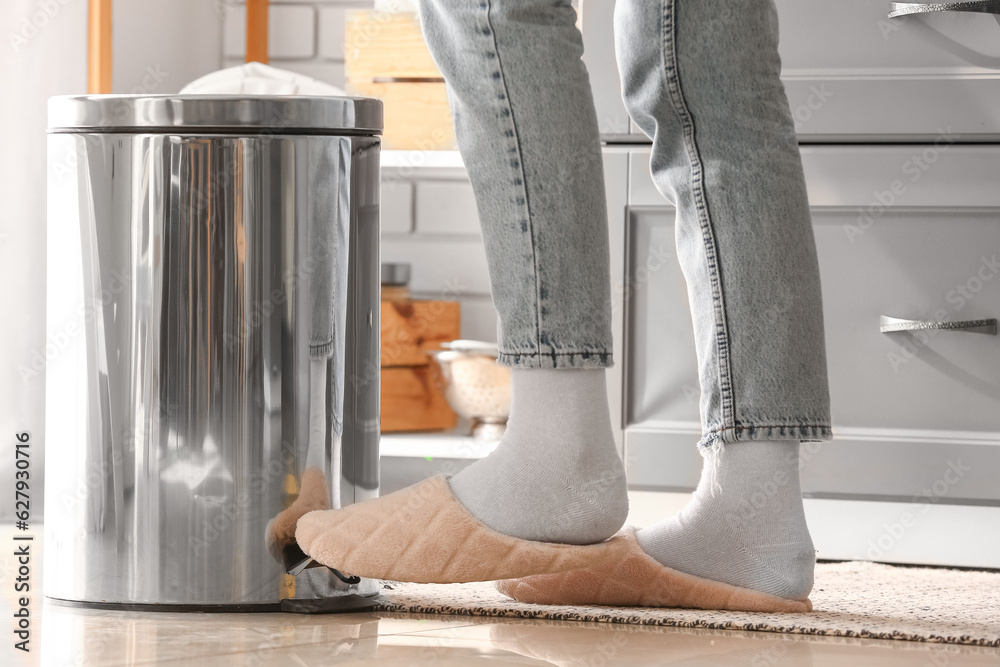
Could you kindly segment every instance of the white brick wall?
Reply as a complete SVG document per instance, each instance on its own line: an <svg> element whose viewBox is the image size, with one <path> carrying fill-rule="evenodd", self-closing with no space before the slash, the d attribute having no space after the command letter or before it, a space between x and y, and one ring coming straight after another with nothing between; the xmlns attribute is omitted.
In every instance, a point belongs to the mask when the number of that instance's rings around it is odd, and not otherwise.
<svg viewBox="0 0 1000 667"><path fill-rule="evenodd" d="M346 14L349 8L344 6L324 6L318 8L319 14L318 34L319 38L319 56L324 59L331 60L343 60L344 54Z"/></svg>
<svg viewBox="0 0 1000 667"><path fill-rule="evenodd" d="M412 266L411 290L416 297L458 299L462 305L462 336L466 338L496 341L497 315L490 296L489 277L472 187L463 168L445 167L383 167L381 195L382 262L409 262Z"/></svg>
<svg viewBox="0 0 1000 667"><path fill-rule="evenodd" d="M414 224L417 231L432 234L461 234L479 236L480 230L475 199L470 183L464 179L458 180L421 180L416 183L416 191L414 215Z"/></svg>
<svg viewBox="0 0 1000 667"><path fill-rule="evenodd" d="M408 234L414 231L413 200L414 183L410 180L392 179L394 180L382 180L380 191L380 214L381 230L383 234Z"/></svg>
<svg viewBox="0 0 1000 667"><path fill-rule="evenodd" d="M269 57L274 61L293 59L312 59L316 52L316 9L311 5L276 5L269 8L268 35ZM246 6L237 6L226 13L224 24L224 56L243 59L245 52Z"/></svg>
<svg viewBox="0 0 1000 667"><path fill-rule="evenodd" d="M307 3L300 0L272 0L269 12L269 55L274 66L300 73L342 88L345 82L344 71L344 29L346 12L351 8L373 8L373 0L313 0ZM223 49L225 67L243 63L245 52L246 10L242 0L216 0L225 4Z"/></svg>

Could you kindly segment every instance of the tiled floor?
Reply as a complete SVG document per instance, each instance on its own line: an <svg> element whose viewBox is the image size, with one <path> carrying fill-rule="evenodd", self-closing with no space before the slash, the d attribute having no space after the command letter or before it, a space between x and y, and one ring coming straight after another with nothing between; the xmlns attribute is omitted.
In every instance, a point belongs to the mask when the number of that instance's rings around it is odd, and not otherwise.
<svg viewBox="0 0 1000 667"><path fill-rule="evenodd" d="M290 614L220 614L99 611L67 607L41 601L39 577L32 575L31 654L14 650L10 629L3 629L0 665L80 666L167 665L179 667L373 665L431 665L438 667L477 665L552 665L579 667L666 665L768 667L878 666L959 667L1000 666L1000 649L890 641L828 638L755 632L733 632L534 620L376 613L313 616ZM13 587L17 566L10 554L11 534L9 526L0 530L3 545L0 617L9 620L15 603Z"/></svg>
<svg viewBox="0 0 1000 667"><path fill-rule="evenodd" d="M72 609L45 604L41 613L40 654L22 664L115 666L134 665L174 665L178 667L368 665L546 665L598 667L604 665L738 665L746 667L874 665L981 666L1000 664L1000 650L871 640L840 640L764 633L674 629L601 624L379 614L340 615L124 613Z"/></svg>

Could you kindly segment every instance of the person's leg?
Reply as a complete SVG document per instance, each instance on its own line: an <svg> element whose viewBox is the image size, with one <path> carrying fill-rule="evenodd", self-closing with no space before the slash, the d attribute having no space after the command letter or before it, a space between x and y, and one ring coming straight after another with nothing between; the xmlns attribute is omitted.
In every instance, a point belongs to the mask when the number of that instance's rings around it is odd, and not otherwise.
<svg viewBox="0 0 1000 667"><path fill-rule="evenodd" d="M804 182L792 119L779 75L776 14L771 0L617 0L615 21L617 50L626 104L633 119L653 141L651 172L659 191L675 204L678 254L687 282L694 325L701 389L703 475L690 504L675 517L624 535L631 545L626 558L578 570L498 582L499 590L523 602L562 604L658 605L758 611L808 611L815 553L804 518L799 481L799 442L831 439L819 275Z"/></svg>
<svg viewBox="0 0 1000 667"><path fill-rule="evenodd" d="M599 135L588 75L581 59L583 48L570 0L422 0L421 23L431 51L447 81L460 149L475 191L489 266L493 298L499 315L500 363L513 366L513 402L508 428L495 452L449 480L454 495L473 515L494 530L523 539L579 544L601 541L618 531L628 514L624 469L614 445L608 409L604 368L611 364L609 247Z"/></svg>
<svg viewBox="0 0 1000 667"><path fill-rule="evenodd" d="M639 531L636 539L645 552L664 565L694 575L791 599L805 598L811 588L814 554L802 507L798 473L800 440L830 440L829 404L818 266L794 125L781 81L776 11L771 0L617 0L616 39L626 105L634 120L653 140L651 172L658 189L677 206L677 251L688 284L700 373L705 470L691 504L676 517Z"/></svg>
<svg viewBox="0 0 1000 667"><path fill-rule="evenodd" d="M615 534L627 518L628 502L623 465L615 447L608 408L605 369L611 362L609 245L598 129L587 73L581 61L582 41L569 0L421 0L421 19L427 42L448 83L459 143L476 196L499 323L500 363L513 366L512 407L507 430L494 453L447 480L436 477L388 495L341 509L310 512L297 521L295 537L302 551L323 564L360 576L433 583L491 580L570 570L623 558L631 543Z"/></svg>

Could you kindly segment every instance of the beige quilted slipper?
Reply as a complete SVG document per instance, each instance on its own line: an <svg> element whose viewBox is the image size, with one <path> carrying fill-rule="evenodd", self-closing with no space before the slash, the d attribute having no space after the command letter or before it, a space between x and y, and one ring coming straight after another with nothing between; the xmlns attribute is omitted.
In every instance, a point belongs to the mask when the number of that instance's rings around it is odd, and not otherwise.
<svg viewBox="0 0 1000 667"><path fill-rule="evenodd" d="M635 538L634 528L628 526L616 536L628 541L628 553L620 560L574 571L497 581L496 587L500 592L520 602L539 604L694 608L716 610L771 612L807 612L812 610L811 600L788 600L763 593L694 576L665 567L642 551Z"/></svg>
<svg viewBox="0 0 1000 667"><path fill-rule="evenodd" d="M624 558L630 549L627 539L617 536L600 543L582 546L531 541L511 537L490 529L469 513L454 496L444 475L438 475L392 494L341 509L308 512L298 522L295 537L302 550L317 561L349 575L418 583L457 583L503 579L578 569Z"/></svg>

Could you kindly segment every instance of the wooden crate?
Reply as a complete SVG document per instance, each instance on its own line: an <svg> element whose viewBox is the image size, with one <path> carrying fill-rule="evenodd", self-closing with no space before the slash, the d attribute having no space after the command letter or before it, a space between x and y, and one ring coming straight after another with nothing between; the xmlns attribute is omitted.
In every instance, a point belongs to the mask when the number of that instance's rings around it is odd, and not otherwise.
<svg viewBox="0 0 1000 667"><path fill-rule="evenodd" d="M425 351L440 348L440 343L457 339L460 335L460 304L456 302L428 300L382 301L381 306L381 431L387 432L430 430L444 430L456 427L457 418L444 397L440 368Z"/></svg>
<svg viewBox="0 0 1000 667"><path fill-rule="evenodd" d="M436 363L420 366L383 368L381 380L381 432L390 432L451 429L457 425L457 416L448 404L442 392L440 370Z"/></svg>
<svg viewBox="0 0 1000 667"><path fill-rule="evenodd" d="M446 89L444 82L364 82L349 80L345 87L349 95L378 98L383 102L384 131L382 137L382 148L389 150L452 150L457 148L456 139Z"/></svg>
<svg viewBox="0 0 1000 667"><path fill-rule="evenodd" d="M381 145L386 149L409 150L449 150L457 147L445 83L426 46L416 13L391 14L373 10L353 10L348 12L345 33L345 57L346 91L353 95L377 98L383 100L384 128Z"/></svg>
<svg viewBox="0 0 1000 667"><path fill-rule="evenodd" d="M381 366L386 367L427 365L429 358L425 351L440 349L440 343L460 338L460 303L456 301L414 300L406 303L382 301L380 314L381 320Z"/></svg>
<svg viewBox="0 0 1000 667"><path fill-rule="evenodd" d="M368 81L379 79L443 79L427 48L417 15L413 13L390 13L371 10L349 10L346 17L345 36L345 74L349 80Z"/></svg>

